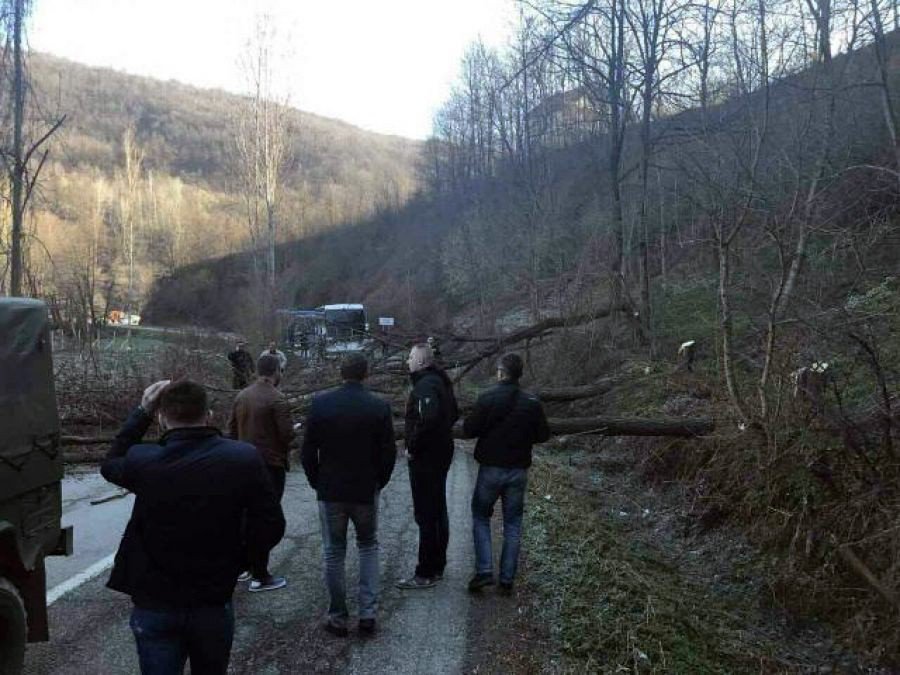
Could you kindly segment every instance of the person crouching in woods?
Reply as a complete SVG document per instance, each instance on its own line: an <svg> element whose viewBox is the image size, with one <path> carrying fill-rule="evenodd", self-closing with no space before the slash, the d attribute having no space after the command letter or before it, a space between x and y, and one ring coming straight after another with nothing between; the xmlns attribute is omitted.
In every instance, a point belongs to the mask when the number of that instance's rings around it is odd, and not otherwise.
<svg viewBox="0 0 900 675"><path fill-rule="evenodd" d="M476 438L475 457L480 466L471 505L475 554L475 573L467 587L474 592L494 583L491 526L490 520L497 500L502 500L503 538L499 579L501 591L508 593L512 591L518 563L528 470L532 461L532 444L547 441L550 435L546 417L538 398L520 389L518 383L523 371L523 360L516 354L507 354L500 359L497 370L498 384L479 396L472 412L464 421L465 437Z"/></svg>
<svg viewBox="0 0 900 675"><path fill-rule="evenodd" d="M229 435L233 438L252 444L258 449L266 465L279 502L283 497L289 461L290 446L296 436L290 407L284 396L278 389L282 373L278 358L265 352L257 362L257 380L238 394L235 398L229 423ZM249 574L242 574L240 580L250 580L249 591L258 592L283 588L287 583L285 577L273 576L268 569L269 559L268 551L259 553L249 558Z"/></svg>
<svg viewBox="0 0 900 675"><path fill-rule="evenodd" d="M133 509L117 553L107 587L131 595L134 605L130 623L135 639L142 673L152 675L181 673L188 658L193 673L226 674L234 630L232 595L247 552L260 557L282 538L285 522L263 460L254 446L222 437L217 429L210 426L206 390L198 383L160 381L145 389L141 405L135 409L119 432L100 470L105 479L136 494ZM156 415L163 434L158 442L141 442Z"/></svg>
<svg viewBox="0 0 900 675"><path fill-rule="evenodd" d="M426 344L417 344L411 350L407 361L413 386L407 402L405 417L406 444L409 457L408 465L415 520L419 529L418 564L412 576L397 583L397 587L403 589L429 588L442 578L447 561L446 556L449 538L449 526L446 497L446 482L454 451L452 428L459 416L458 409L451 382L445 372L435 364L432 349Z"/></svg>
<svg viewBox="0 0 900 675"><path fill-rule="evenodd" d="M247 350L245 341L238 341L234 351L230 352L227 356L232 368L232 376L233 388L238 390L242 389L248 385L254 373L254 365L253 358Z"/></svg>
<svg viewBox="0 0 900 675"><path fill-rule="evenodd" d="M302 463L310 484L317 492L325 562L325 578L331 601L324 630L341 637L348 635L345 572L348 520L353 522L359 553L359 632L364 635L374 634L379 591L379 549L377 537L377 515L380 490L386 486L393 472L396 455L391 405L369 392L362 384L368 373L368 363L362 355L354 354L345 358L341 365L342 387L315 397L308 417L302 452Z"/></svg>

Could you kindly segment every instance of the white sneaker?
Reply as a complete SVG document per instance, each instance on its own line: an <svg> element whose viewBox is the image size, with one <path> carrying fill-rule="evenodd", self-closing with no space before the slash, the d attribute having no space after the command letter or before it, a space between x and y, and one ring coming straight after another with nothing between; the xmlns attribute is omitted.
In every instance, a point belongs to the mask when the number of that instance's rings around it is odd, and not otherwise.
<svg viewBox="0 0 900 675"><path fill-rule="evenodd" d="M253 577L249 571L244 571L237 577L236 581L238 583L250 581Z"/></svg>
<svg viewBox="0 0 900 675"><path fill-rule="evenodd" d="M280 589L286 586L288 581L283 577L276 577L272 576L265 580L252 580L248 588L249 592L260 592Z"/></svg>

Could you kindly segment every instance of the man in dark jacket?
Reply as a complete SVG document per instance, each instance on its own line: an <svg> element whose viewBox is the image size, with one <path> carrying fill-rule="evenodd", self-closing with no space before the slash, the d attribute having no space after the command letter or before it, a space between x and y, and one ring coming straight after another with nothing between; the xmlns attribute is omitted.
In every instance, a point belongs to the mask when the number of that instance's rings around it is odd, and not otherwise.
<svg viewBox="0 0 900 675"><path fill-rule="evenodd" d="M467 437L478 437L474 456L480 466L472 501L473 529L476 563L475 574L469 582L469 591L476 591L494 583L492 546L490 521L496 500L503 499L503 545L500 563L500 588L505 592L511 592L517 568L528 470L532 461L532 445L549 439L550 433L542 406L536 397L520 389L518 383L523 371L523 360L516 354L507 354L499 361L497 375L499 384L479 396L473 411L464 421L464 432Z"/></svg>
<svg viewBox="0 0 900 675"><path fill-rule="evenodd" d="M295 437L294 425L290 407L284 396L277 388L280 383L282 371L277 357L264 353L257 362L258 379L243 390L235 398L229 423L229 437L253 444L261 454L269 472L279 503L283 497L289 461L290 446ZM267 552L249 560L249 591L258 592L279 589L287 585L284 577L272 575L268 568L269 556ZM246 580L248 575L242 575L240 580Z"/></svg>
<svg viewBox="0 0 900 675"><path fill-rule="evenodd" d="M246 343L239 340L234 351L230 352L227 356L232 368L232 372L233 388L239 390L245 388L249 383L254 373L254 363L253 358L250 353L246 350Z"/></svg>
<svg viewBox="0 0 900 675"><path fill-rule="evenodd" d="M446 481L454 450L452 429L459 415L452 384L444 371L435 365L433 352L427 344L417 344L411 350L408 361L413 387L407 402L405 418L406 445L409 457L408 465L415 517L419 530L418 564L413 575L397 584L400 589L416 589L432 587L443 575L449 538L449 526L446 498Z"/></svg>
<svg viewBox="0 0 900 675"><path fill-rule="evenodd" d="M370 393L362 384L367 375L368 365L364 357L357 354L346 357L341 365L342 387L314 398L308 418L302 452L302 463L310 484L317 492L330 605L325 630L342 637L348 635L345 581L345 567L348 521L353 521L359 554L359 632L365 635L374 633L378 599L379 568L377 530L378 493L389 481L393 471L396 455L391 409L388 403Z"/></svg>
<svg viewBox="0 0 900 675"><path fill-rule="evenodd" d="M223 438L208 422L209 413L205 389L197 383L162 381L148 387L138 408L131 415L115 439L100 472L108 481L132 491L137 498L118 551L107 587L131 595L134 605L130 623L135 637L142 673L181 673L189 657L193 673L226 673L235 623L231 600L236 578L245 565L245 553L260 554L275 545L283 534L285 523L261 457L252 445ZM157 409L160 427L166 430L158 443L141 443ZM245 542L243 525L245 520L249 533Z"/></svg>

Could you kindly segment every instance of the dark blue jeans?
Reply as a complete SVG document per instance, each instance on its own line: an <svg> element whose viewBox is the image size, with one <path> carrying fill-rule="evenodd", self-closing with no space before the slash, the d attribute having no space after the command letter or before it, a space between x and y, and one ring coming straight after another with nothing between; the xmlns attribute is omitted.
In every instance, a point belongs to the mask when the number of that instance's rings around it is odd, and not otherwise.
<svg viewBox="0 0 900 675"><path fill-rule="evenodd" d="M329 618L332 623L343 624L347 618L345 567L348 523L352 521L355 530L359 557L359 588L358 595L359 619L374 619L377 613L379 584L379 546L377 538L377 516L379 495L376 491L373 504L364 504L318 501L325 562L325 578L330 597Z"/></svg>
<svg viewBox="0 0 900 675"><path fill-rule="evenodd" d="M487 466L480 466L475 489L472 499L473 531L477 574L493 575L493 558L491 528L490 523L494 506L498 499L502 499L503 517L503 544L500 563L500 582L505 583L512 583L516 574L521 538L521 530L527 481L527 470L519 468L507 468Z"/></svg>
<svg viewBox="0 0 900 675"><path fill-rule="evenodd" d="M129 624L135 637L142 675L180 675L189 657L192 675L217 675L226 673L230 655L234 630L234 615L232 602L221 606L164 610L150 609L134 606Z"/></svg>

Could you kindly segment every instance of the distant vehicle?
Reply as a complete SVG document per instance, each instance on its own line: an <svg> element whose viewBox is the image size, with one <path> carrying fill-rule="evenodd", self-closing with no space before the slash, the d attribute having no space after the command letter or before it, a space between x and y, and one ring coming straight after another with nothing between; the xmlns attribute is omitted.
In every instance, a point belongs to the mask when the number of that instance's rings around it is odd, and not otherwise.
<svg viewBox="0 0 900 675"><path fill-rule="evenodd" d="M327 304L313 309L279 310L283 328L283 341L294 349L303 349L320 356L338 355L343 353L368 351L373 348L374 342L369 335L369 326L365 309L363 304Z"/></svg>
<svg viewBox="0 0 900 675"><path fill-rule="evenodd" d="M123 325L126 326L139 326L141 321L141 316L137 314L131 314L118 310L111 310L107 316L107 324L115 326Z"/></svg>
<svg viewBox="0 0 900 675"><path fill-rule="evenodd" d="M63 476L63 462L59 439L59 421L54 387L49 318L46 304L35 300L11 298L0 300L0 412L0 566L0 674L22 672L26 642L45 641L49 638L44 557L72 554L72 527L61 528L61 480Z"/></svg>

